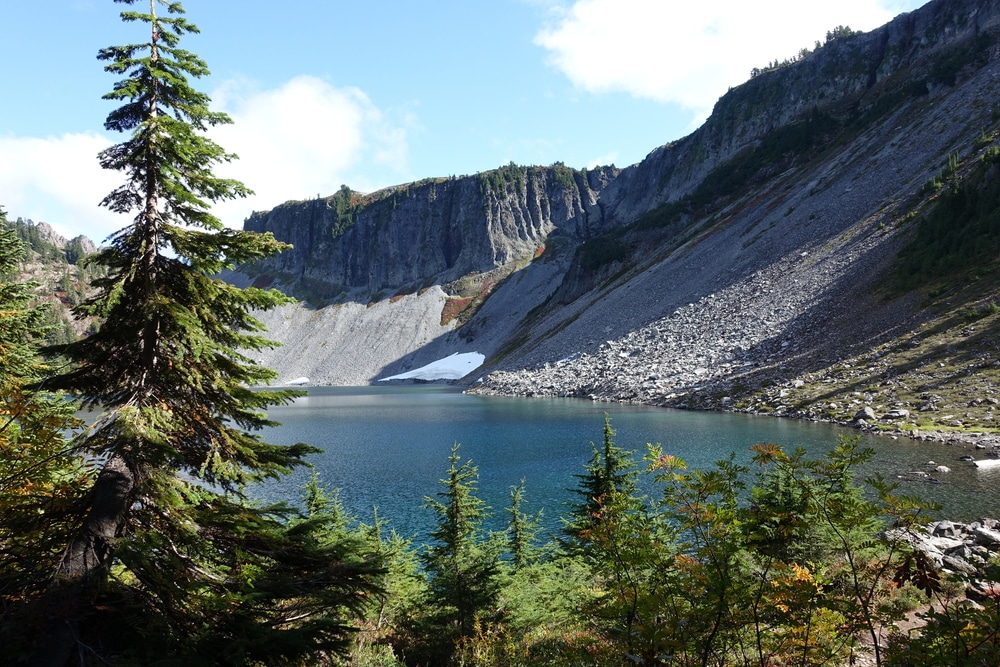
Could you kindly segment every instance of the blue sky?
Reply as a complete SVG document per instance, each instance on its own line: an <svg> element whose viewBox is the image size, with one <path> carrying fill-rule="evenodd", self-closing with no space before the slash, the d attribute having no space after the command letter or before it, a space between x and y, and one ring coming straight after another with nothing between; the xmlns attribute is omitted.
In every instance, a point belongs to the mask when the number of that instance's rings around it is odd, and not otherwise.
<svg viewBox="0 0 1000 667"><path fill-rule="evenodd" d="M287 200L332 194L342 183L362 192L432 176L472 174L512 162L545 165L560 161L577 168L613 163L621 167L638 162L654 148L692 132L708 115L716 99L747 79L751 68L793 56L839 24L866 31L924 3L920 0L755 0L431 0L370 0L350 2L339 0L183 0L183 6L202 34L185 37L181 45L206 60L213 74L194 83L236 121L212 137L242 159L216 173L239 178L258 193L250 199L220 205L214 210L227 225L239 227L251 210L266 210ZM123 137L105 133L102 122L114 106L100 98L116 81L95 58L100 47L149 39L140 24L121 24L117 14L127 6L107 0L41 0L6 3L0 50L0 76L5 94L0 109L0 203L10 216L49 222L67 237L83 233L98 241L130 221L96 206L122 178L97 166L96 152Z"/></svg>

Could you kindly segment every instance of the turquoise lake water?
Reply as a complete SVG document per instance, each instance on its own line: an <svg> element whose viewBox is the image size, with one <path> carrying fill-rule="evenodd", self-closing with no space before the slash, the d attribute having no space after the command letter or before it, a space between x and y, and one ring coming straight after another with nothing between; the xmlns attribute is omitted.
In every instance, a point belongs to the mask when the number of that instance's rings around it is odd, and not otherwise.
<svg viewBox="0 0 1000 667"><path fill-rule="evenodd" d="M380 387L316 387L290 405L271 408L269 416L283 424L264 433L266 440L279 444L306 442L324 451L309 458L325 486L338 489L344 506L359 519L370 524L374 506L391 527L404 536L420 536L434 523L434 515L422 506L425 498L441 491L452 443L460 443L462 459L471 459L480 472L478 495L492 507L492 528L499 529L505 524L510 487L524 480L528 513L543 510L544 528L556 532L579 473L592 454L591 442L601 444L604 414L610 414L617 444L641 457L648 443L660 443L666 452L683 458L691 468L706 468L735 452L738 461L749 462L751 444L774 441L788 450L802 446L814 459L823 455L842 434L857 435L856 431L835 426L766 417L676 410L563 399L468 396L449 388L425 385ZM951 473L935 475L940 484L905 482L901 491L943 504L942 516L962 521L1000 514L1000 469L977 469L957 459L968 450L937 444L868 436L861 443L876 450L876 457L864 474L879 472L888 478L912 471L925 471L930 460L953 468ZM254 489L251 495L271 501L297 502L310 473L302 468L290 476ZM651 495L656 489L649 483L645 487Z"/></svg>

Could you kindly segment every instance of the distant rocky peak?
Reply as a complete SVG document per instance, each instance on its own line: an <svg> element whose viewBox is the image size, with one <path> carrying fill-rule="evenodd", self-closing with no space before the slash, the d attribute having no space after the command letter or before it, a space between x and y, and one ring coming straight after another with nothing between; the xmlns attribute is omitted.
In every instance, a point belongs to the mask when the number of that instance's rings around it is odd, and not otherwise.
<svg viewBox="0 0 1000 667"><path fill-rule="evenodd" d="M69 245L75 245L79 247L83 255L87 255L95 253L98 249L95 243L88 237L84 235L79 235L69 240Z"/></svg>
<svg viewBox="0 0 1000 667"><path fill-rule="evenodd" d="M37 231L39 239L62 249L67 245L67 239L59 234L49 223L43 222L34 223L28 219L27 223L34 226ZM89 245L93 246L92 241Z"/></svg>
<svg viewBox="0 0 1000 667"><path fill-rule="evenodd" d="M59 261L66 261L71 264L75 264L78 259L94 253L99 249L88 236L80 235L68 240L56 231L53 226L45 222L35 222L29 219L18 218L13 224L22 239L34 251L50 258L55 254Z"/></svg>

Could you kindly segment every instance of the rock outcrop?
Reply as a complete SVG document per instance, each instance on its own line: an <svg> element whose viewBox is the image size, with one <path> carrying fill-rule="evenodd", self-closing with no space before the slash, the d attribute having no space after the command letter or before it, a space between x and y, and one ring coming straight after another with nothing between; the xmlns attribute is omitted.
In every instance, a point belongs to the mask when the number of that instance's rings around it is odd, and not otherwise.
<svg viewBox="0 0 1000 667"><path fill-rule="evenodd" d="M924 531L905 531L901 529L890 530L886 536L891 540L909 543L915 550L923 554L934 569L946 575L956 575L966 582L966 594L975 601L994 597L997 593L997 584L987 573L987 569L1000 552L1000 522L989 517L965 524L942 520L927 525Z"/></svg>
<svg viewBox="0 0 1000 667"><path fill-rule="evenodd" d="M560 165L544 168L510 166L478 175L425 180L364 195L345 188L333 196L306 202L290 202L265 213L254 213L245 223L246 230L269 231L295 248L255 268L258 273L273 273L286 282L297 282L321 298L331 298L343 293L375 295L384 292L414 291L430 284L442 284L532 258L554 233L576 241L604 232L609 224L598 204L601 190L619 173L614 167L579 172Z"/></svg>

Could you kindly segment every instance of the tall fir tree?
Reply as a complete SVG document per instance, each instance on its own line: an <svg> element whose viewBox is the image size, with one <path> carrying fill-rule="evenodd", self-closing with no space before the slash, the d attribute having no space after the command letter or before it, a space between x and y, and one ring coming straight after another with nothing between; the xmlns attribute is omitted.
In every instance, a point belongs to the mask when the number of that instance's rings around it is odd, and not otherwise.
<svg viewBox="0 0 1000 667"><path fill-rule="evenodd" d="M535 541L542 515L541 510L533 516L526 515L523 510L525 489L523 478L519 485L510 487L510 506L505 509L508 515L507 538L507 545L513 569L518 572L533 563L538 558L538 550L535 545Z"/></svg>
<svg viewBox="0 0 1000 667"><path fill-rule="evenodd" d="M479 470L468 460L462 463L457 443L451 450L447 478L440 481L445 488L437 494L439 500L427 498L425 503L438 517L437 527L430 533L431 543L421 555L421 561L428 575L427 607L430 612L421 631L429 643L428 664L444 664L460 640L471 636L478 622L488 622L498 596L499 549L489 540L482 527L489 508L475 493Z"/></svg>
<svg viewBox="0 0 1000 667"><path fill-rule="evenodd" d="M637 494L636 482L638 472L632 459L632 452L621 450L614 441L615 431L612 427L610 416L605 413L601 448L591 443L593 454L584 474L573 475L579 480L577 487L571 490L580 500L569 505L570 509L564 529L563 546L573 552L584 549L593 529L603 520L609 510L624 511L637 509L640 503Z"/></svg>
<svg viewBox="0 0 1000 667"><path fill-rule="evenodd" d="M34 662L62 667L69 652L84 646L106 659L145 650L182 657L184 664L247 664L344 649L350 628L346 612L359 609L371 588L374 565L344 543L318 539L316 522L291 523L286 508L252 508L243 499L244 485L289 472L315 449L305 445L277 446L266 443L257 432L270 424L264 408L292 400L295 392L252 389L273 380L275 373L252 362L245 353L271 345L250 310L272 308L289 300L278 291L236 287L214 277L221 271L272 255L288 247L268 235L226 229L211 212L212 203L249 194L244 184L214 176L213 167L236 158L204 135L210 127L231 122L226 115L209 110L209 98L188 82L209 73L204 61L178 46L182 36L198 32L178 2L148 0L148 12L123 11L123 22L148 25L148 41L100 50L107 71L122 77L104 98L123 103L106 118L107 130L130 133L128 139L100 153L102 167L124 173L124 182L101 202L114 212L135 216L92 261L107 268L107 274L93 282L97 292L75 310L80 317L97 317L103 324L88 338L51 349L74 362L71 370L47 381L44 386L69 391L103 413L76 445L81 455L102 463L87 508L56 569L48 599L53 628ZM144 0L115 0L131 6Z"/></svg>

